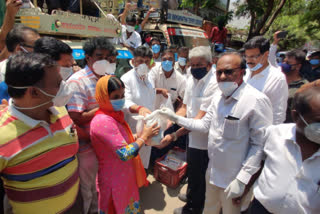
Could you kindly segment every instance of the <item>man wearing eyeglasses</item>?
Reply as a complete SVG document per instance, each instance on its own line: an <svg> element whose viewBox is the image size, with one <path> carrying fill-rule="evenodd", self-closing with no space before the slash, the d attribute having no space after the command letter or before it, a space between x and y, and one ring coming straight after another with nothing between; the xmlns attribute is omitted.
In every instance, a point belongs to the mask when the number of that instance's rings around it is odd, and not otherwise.
<svg viewBox="0 0 320 214"><path fill-rule="evenodd" d="M246 82L265 94L270 100L272 105L273 113L273 124L279 124L284 122L286 117L286 113L288 96L288 87L285 76L281 71L280 68L277 68L269 64L268 59L270 45L269 41L265 38L261 36L257 36L248 41L244 46L245 52L245 57L247 64L247 73L244 78Z"/></svg>
<svg viewBox="0 0 320 214"><path fill-rule="evenodd" d="M206 178L206 195L204 213L219 214L222 208L223 214L239 214L243 200L241 199L252 176L259 170L262 157L262 153L265 140L265 129L272 124L272 108L269 99L262 93L243 81L243 77L245 73L245 62L238 53L226 53L220 57L217 63L216 78L221 92L212 101L205 116L201 119L191 119L178 116L168 109L162 109L162 114L171 120L191 131L196 131L205 133L209 132L208 146L209 162Z"/></svg>

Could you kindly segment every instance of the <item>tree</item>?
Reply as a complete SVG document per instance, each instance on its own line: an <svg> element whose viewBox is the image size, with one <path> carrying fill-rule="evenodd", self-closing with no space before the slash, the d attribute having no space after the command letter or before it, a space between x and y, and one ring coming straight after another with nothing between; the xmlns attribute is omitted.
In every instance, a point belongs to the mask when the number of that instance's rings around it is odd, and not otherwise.
<svg viewBox="0 0 320 214"><path fill-rule="evenodd" d="M195 14L199 15L199 9L204 8L210 9L214 8L218 0L182 0L181 7L188 8L192 8Z"/></svg>
<svg viewBox="0 0 320 214"><path fill-rule="evenodd" d="M248 40L253 37L258 35L262 35L266 33L278 15L279 15L287 0L246 0L245 1L237 0L236 4L238 7L236 13L237 16L244 16L251 17L250 25L249 30Z"/></svg>

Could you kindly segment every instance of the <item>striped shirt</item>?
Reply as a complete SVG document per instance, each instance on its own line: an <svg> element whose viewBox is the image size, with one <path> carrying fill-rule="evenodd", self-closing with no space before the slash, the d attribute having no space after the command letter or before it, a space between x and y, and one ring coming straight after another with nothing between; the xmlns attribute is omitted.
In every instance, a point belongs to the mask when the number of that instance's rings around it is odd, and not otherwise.
<svg viewBox="0 0 320 214"><path fill-rule="evenodd" d="M87 65L85 68L74 74L68 79L68 83L71 84L74 91L74 93L72 97L67 105L68 112L80 112L78 113L87 112L98 107L95 97L96 86L98 79L90 69ZM86 142L84 139L79 139L80 146L79 151L82 152L90 148L91 146L90 142ZM79 127L85 130L89 136L90 130L90 123L84 125Z"/></svg>
<svg viewBox="0 0 320 214"><path fill-rule="evenodd" d="M8 198L13 209L13 213L33 214L42 213L62 213L70 208L75 201L78 193L79 186L78 163L76 156L78 145L73 123L66 110L65 107L54 107L50 108L51 113L50 118L50 124L45 121L35 120L15 109L10 100L9 106L0 112L0 165L1 175Z"/></svg>

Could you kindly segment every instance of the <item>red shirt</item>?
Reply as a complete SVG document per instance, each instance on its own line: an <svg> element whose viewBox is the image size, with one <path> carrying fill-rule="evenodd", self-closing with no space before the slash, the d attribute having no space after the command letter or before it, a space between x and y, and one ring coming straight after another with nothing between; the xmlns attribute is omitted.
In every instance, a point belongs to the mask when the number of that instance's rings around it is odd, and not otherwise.
<svg viewBox="0 0 320 214"><path fill-rule="evenodd" d="M217 27L213 27L211 31L210 38L212 38L212 43L224 43L226 39L227 35L227 30L224 26L222 30L218 30L220 29Z"/></svg>

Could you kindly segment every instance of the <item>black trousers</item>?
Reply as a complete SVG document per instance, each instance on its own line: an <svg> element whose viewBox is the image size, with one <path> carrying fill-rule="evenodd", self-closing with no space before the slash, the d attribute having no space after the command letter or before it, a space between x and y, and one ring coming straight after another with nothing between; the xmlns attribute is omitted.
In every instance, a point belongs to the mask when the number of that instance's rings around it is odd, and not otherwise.
<svg viewBox="0 0 320 214"><path fill-rule="evenodd" d="M255 197L251 204L248 210L248 211L245 212L245 214L271 214Z"/></svg>
<svg viewBox="0 0 320 214"><path fill-rule="evenodd" d="M188 165L187 172L188 177L187 198L187 203L183 209L188 209L191 213L196 214L201 214L203 211L205 201L206 181L205 177L209 159L207 150L202 150L188 147L187 154L187 161Z"/></svg>

